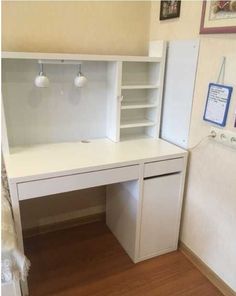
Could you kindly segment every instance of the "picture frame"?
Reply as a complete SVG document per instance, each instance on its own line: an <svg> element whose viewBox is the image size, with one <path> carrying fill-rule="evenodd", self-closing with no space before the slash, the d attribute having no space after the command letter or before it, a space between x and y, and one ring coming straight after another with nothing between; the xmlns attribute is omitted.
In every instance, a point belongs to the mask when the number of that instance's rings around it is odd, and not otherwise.
<svg viewBox="0 0 236 296"><path fill-rule="evenodd" d="M160 9L160 14L159 19L162 20L166 20L176 18L178 18L180 15L181 2L180 0L176 0L168 1L161 0Z"/></svg>
<svg viewBox="0 0 236 296"><path fill-rule="evenodd" d="M211 34L232 33L236 33L236 0L230 1L222 1L204 0L202 6L202 11L200 27L200 34Z"/></svg>

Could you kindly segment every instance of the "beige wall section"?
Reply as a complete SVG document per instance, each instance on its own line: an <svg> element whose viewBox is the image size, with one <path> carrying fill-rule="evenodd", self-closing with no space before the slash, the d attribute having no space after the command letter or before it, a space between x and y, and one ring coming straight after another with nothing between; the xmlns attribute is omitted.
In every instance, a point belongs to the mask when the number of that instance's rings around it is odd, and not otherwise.
<svg viewBox="0 0 236 296"><path fill-rule="evenodd" d="M153 1L151 4L150 32L150 40L158 40L156 39L165 40L190 39L199 36L199 32L202 1L181 1L181 17L179 18L162 21L159 20L160 5L160 1Z"/></svg>
<svg viewBox="0 0 236 296"><path fill-rule="evenodd" d="M143 55L147 54L149 35L150 2L146 1L137 2L131 1L94 1L26 1L6 1L2 3L2 48L6 51L56 52L77 53L133 55Z"/></svg>
<svg viewBox="0 0 236 296"><path fill-rule="evenodd" d="M235 151L230 148L209 141L191 153L184 207L184 212L182 224L181 240L233 289L236 291L236 237L235 233L236 225L236 184L235 180L236 172L236 158ZM158 39L166 39L171 40L196 38L200 37L201 41L199 59L192 114L190 132L190 144L194 145L209 133L210 125L202 121L207 92L208 82L215 82L223 55L227 58L226 64L225 83L234 86L234 91L229 112L226 129L236 131L233 127L234 115L236 108L236 34L213 36L215 35L201 36L198 34L200 25L201 7L202 3L199 1L182 1L181 16L179 19L159 22L159 2L152 3L150 37L151 40Z"/></svg>

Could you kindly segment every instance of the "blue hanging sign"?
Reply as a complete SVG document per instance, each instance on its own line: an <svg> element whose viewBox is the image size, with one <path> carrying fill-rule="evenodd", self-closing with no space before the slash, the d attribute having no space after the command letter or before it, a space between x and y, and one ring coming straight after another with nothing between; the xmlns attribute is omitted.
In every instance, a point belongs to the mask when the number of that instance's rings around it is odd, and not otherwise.
<svg viewBox="0 0 236 296"><path fill-rule="evenodd" d="M224 127L226 124L227 116L231 97L233 89L232 87L214 83L210 83L209 85L207 99L203 118L204 120L217 125Z"/></svg>

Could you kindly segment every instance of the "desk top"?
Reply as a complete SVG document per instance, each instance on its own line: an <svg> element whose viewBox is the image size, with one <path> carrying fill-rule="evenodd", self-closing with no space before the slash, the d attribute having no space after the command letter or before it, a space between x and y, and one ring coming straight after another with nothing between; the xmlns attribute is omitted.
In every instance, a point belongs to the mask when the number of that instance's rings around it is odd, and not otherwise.
<svg viewBox="0 0 236 296"><path fill-rule="evenodd" d="M11 182L19 182L61 176L65 175L92 171L138 164L151 161L169 159L183 156L188 152L161 139L143 139L124 141L115 143L107 139L99 139L97 140L91 140L90 143L72 142L49 144L12 148L10 155L5 156L5 160L8 177Z"/></svg>

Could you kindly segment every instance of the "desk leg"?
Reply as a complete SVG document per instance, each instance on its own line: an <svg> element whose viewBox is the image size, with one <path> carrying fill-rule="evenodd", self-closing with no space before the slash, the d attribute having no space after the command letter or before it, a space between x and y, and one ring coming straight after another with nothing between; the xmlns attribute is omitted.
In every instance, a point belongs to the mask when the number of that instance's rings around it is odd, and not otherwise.
<svg viewBox="0 0 236 296"><path fill-rule="evenodd" d="M130 181L109 185L107 187L106 212L106 223L109 228L114 235L118 240L133 262L136 263L139 261L139 246L140 240L141 218L142 211L143 193L143 184L144 164L139 164L139 178L136 180Z"/></svg>
<svg viewBox="0 0 236 296"><path fill-rule="evenodd" d="M136 251L137 247L136 245L137 225L139 209L140 198L139 197L139 180L133 180L135 181L130 181L116 184L108 185L107 188L106 217L106 223L109 228L125 250L132 260L134 262L136 262Z"/></svg>
<svg viewBox="0 0 236 296"><path fill-rule="evenodd" d="M22 229L20 213L19 201L17 187L16 183L9 183L9 186L11 198L12 207L16 233L18 246L21 252L24 253L23 237L22 233ZM24 296L29 295L28 284L26 280L25 282L21 281L21 290L22 296Z"/></svg>

